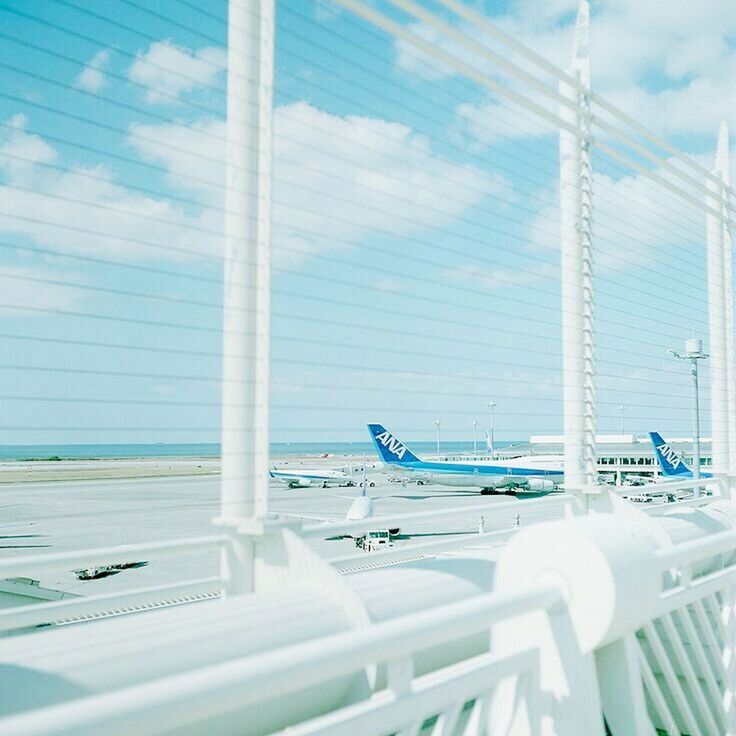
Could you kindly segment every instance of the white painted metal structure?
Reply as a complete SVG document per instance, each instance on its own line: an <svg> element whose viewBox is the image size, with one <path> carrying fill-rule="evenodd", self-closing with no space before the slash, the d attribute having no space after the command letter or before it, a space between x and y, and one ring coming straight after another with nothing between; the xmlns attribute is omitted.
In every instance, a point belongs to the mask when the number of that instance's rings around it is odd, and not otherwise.
<svg viewBox="0 0 736 736"><path fill-rule="evenodd" d="M273 69L273 0L230 0L228 107L228 206L224 328L222 534L131 548L147 558L218 547L224 562L219 578L0 612L0 629L17 633L0 646L0 732L4 736L70 734L402 734L546 734L598 736L665 733L713 735L736 733L736 506L731 500L731 475L672 483L671 490L704 487L710 496L641 512L594 484L595 446L591 145L700 209L708 219L709 305L719 418L713 427L714 455L734 469L732 333L729 223L732 191L728 182L726 136L722 132L715 174L707 171L589 90L588 3L581 4L572 73L564 73L457 0L438 0L446 9L498 40L556 82L552 87L411 0L390 0L391 4L465 46L558 106L558 113L424 38L362 0L336 0L339 4L560 129L562 187L562 272L565 343L565 441L569 473L566 495L522 503L545 503L556 520L519 530L483 533L468 541L434 542L372 556L369 570L362 555L325 562L306 543L325 528L267 521L270 207L270 128ZM115 548L28 557L0 562L2 577L25 574L37 567L113 562L121 553ZM25 628L213 594L217 599L24 634ZM337 525L329 533L355 533L380 524L390 529L422 514ZM628 153L592 136L595 128L629 149ZM621 129L621 125L667 154L656 154ZM660 167L655 172L638 163L641 156Z"/></svg>
<svg viewBox="0 0 736 736"><path fill-rule="evenodd" d="M271 259L271 169L274 24L274 2L230 2L228 32L226 249L224 263L223 310L223 340L221 508L220 523L233 533L233 548L223 559L223 566L237 568L237 573L230 576L233 593L253 590L251 575L253 551L249 537L237 533L241 525L263 520L267 512L268 477L263 471L269 464L270 279Z"/></svg>
<svg viewBox="0 0 736 736"><path fill-rule="evenodd" d="M586 1L581 5L576 24L573 58L569 73L578 83L577 87L560 80L559 93L575 106L560 106L560 117L576 130L577 134L568 129L560 128L560 205L563 365L563 393L565 449L565 485L570 488L593 488L597 482L594 365L592 201L590 74L589 6Z"/></svg>

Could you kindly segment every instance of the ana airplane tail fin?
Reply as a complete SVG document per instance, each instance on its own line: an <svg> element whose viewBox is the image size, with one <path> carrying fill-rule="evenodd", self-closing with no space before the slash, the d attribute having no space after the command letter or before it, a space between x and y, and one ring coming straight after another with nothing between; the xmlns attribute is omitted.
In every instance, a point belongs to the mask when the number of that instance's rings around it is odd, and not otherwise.
<svg viewBox="0 0 736 736"><path fill-rule="evenodd" d="M371 438L382 461L387 464L399 465L411 463L415 462L419 462L419 458L405 445L388 431L381 424L369 424L368 428Z"/></svg>
<svg viewBox="0 0 736 736"><path fill-rule="evenodd" d="M691 475L692 471L681 458L657 432L650 432L649 435L652 442L659 465L664 475L671 476L676 476Z"/></svg>

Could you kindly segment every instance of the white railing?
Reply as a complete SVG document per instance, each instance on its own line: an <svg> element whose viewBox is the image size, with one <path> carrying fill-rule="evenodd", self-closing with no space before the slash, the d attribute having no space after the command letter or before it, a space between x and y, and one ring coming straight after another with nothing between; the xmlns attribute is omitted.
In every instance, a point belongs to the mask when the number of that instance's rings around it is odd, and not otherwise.
<svg viewBox="0 0 736 736"><path fill-rule="evenodd" d="M190 601L191 597L212 596L228 589L228 580L222 574L164 585L130 589L111 594L99 594L50 603L28 605L0 611L0 632L110 613L138 612L143 607ZM233 536L220 534L195 538L23 556L0 561L0 579L28 577L53 570L98 567L129 561L167 559L224 550L232 545ZM369 530L406 527L417 523L460 518L473 522L482 515L517 513L519 525L527 525L530 513L543 512L545 519L560 518L580 513L574 497L561 494L527 501L512 501L495 504L467 504L444 509L372 517L361 521L332 525L300 524L289 519L287 526L297 531L304 540L346 535L359 536ZM481 533L475 531L461 532L454 536L368 554L361 552L330 557L325 560L338 572L347 573L429 557L470 546L479 547L500 546L520 528L511 522L510 526Z"/></svg>
<svg viewBox="0 0 736 736"><path fill-rule="evenodd" d="M106 613L110 615L136 611L146 608L198 599L221 593L226 581L219 575L204 578L185 580L172 584L130 589L118 593L93 595L55 602L26 605L0 610L0 632L52 623L59 623L72 619L82 619ZM61 552L23 556L0 561L0 579L24 577L52 570L97 567L141 560L164 559L221 550L230 542L226 535L210 535L205 537Z"/></svg>
<svg viewBox="0 0 736 736"><path fill-rule="evenodd" d="M211 733L343 734L419 733L424 728L459 734L521 733L604 734L604 719L614 736L660 729L670 734L727 734L736 714L733 692L736 687L734 592L736 585L736 510L720 507L733 523L732 529L663 548L642 529L659 522L642 513L643 527L615 514L576 517L525 527L501 553L499 591L472 595L464 600L415 610L408 614L247 656L167 674L0 720L2 734L109 733L150 734L208 725ZM36 608L77 615L86 608L74 600ZM565 556L564 545L569 538L581 541L581 558ZM43 615L19 609L15 623L41 622ZM342 683L331 698L325 698L327 683ZM610 604L618 608L619 617L608 620ZM106 606L101 597L85 611ZM626 664L611 653L628 652ZM288 713L273 703L289 701ZM599 574L593 580L584 572L593 569ZM223 540L211 537L206 544L220 544ZM150 615L176 616L175 610ZM693 507L687 516L705 513Z"/></svg>
<svg viewBox="0 0 736 736"><path fill-rule="evenodd" d="M643 688L650 706L649 716L653 726L668 733L698 733L712 735L732 733L736 724L736 664L733 659L736 646L736 621L734 617L736 602L736 531L718 534L671 549L661 550L656 554L664 580L674 579L674 586L662 591L656 617L642 626L635 634ZM698 574L693 565L709 562L703 573Z"/></svg>
<svg viewBox="0 0 736 736"><path fill-rule="evenodd" d="M510 682L516 694L510 720L528 724L528 733L538 733L546 705L539 699L539 651L530 650L499 658L487 650L417 674L418 654L485 632L488 636L491 625L512 617L540 611L552 616L563 600L555 586L540 586L515 595L489 594L376 625L362 631L345 633L190 672L112 693L83 699L0 721L5 736L41 734L134 734L141 736L198 725L219 724L221 715L237 713L240 725L217 732L258 733L248 718L249 708L258 708L270 701L291 697L340 678L385 667L375 692L346 706L299 724L290 724L284 734L360 734L418 733L423 725L436 718L442 733L479 734L488 720L492 693L501 682Z"/></svg>

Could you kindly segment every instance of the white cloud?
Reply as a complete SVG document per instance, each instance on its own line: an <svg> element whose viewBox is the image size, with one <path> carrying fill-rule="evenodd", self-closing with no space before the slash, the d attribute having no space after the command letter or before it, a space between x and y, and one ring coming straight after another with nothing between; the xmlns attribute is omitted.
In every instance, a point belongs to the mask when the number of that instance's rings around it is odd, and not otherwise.
<svg viewBox="0 0 736 736"><path fill-rule="evenodd" d="M447 276L456 280L475 283L486 289L502 289L512 287L521 287L551 279L559 279L560 273L560 266L556 263L543 262L516 268L505 267L491 268L468 264L449 269L445 272Z"/></svg>
<svg viewBox="0 0 736 736"><path fill-rule="evenodd" d="M76 78L74 83L76 87L87 91L97 93L106 83L106 78L102 71L109 61L110 55L110 51L105 49L100 51L93 56Z"/></svg>
<svg viewBox="0 0 736 736"><path fill-rule="evenodd" d="M312 252L351 246L373 231L401 235L440 225L451 220L499 188L498 180L473 166L451 161L433 152L429 140L403 125L368 117L331 115L303 102L276 109L274 124L274 245L280 263L294 263ZM171 183L179 188L196 192L207 201L221 203L222 190L192 179L192 175L211 182L224 182L223 145L226 124L218 120L204 120L193 124L137 125L133 127L131 140L143 157L166 165Z"/></svg>
<svg viewBox="0 0 736 736"><path fill-rule="evenodd" d="M49 283L55 280L69 280L78 282L80 278L77 274L61 273L49 269L25 266L1 266L0 271L0 312L20 312L25 307L46 310L68 310L77 307L83 299L80 291L64 284Z"/></svg>
<svg viewBox="0 0 736 736"><path fill-rule="evenodd" d="M736 129L736 96L732 91L736 72L736 4L729 0L707 0L697 3L686 0L674 0L665 5L637 0L600 0L594 4L591 32L592 79L593 88L660 133L714 135L719 121L724 118ZM493 22L561 68L567 68L570 57L576 0L560 0L541 3L536 0L520 0L509 6L508 14L490 18ZM436 79L454 74L449 68L432 64L403 41L396 41L396 62L398 67L425 79ZM492 63L472 57L471 53L422 24L415 24L410 27L424 38L437 41L441 47L496 77L503 77ZM514 54L482 36L481 30L460 21L461 31L515 61ZM498 116L493 106L480 103L476 115L481 115L484 107ZM498 134L514 134L513 126L506 125ZM468 118L468 107L461 111Z"/></svg>
<svg viewBox="0 0 736 736"><path fill-rule="evenodd" d="M32 184L38 170L37 163L52 163L56 157L56 151L40 137L26 134L24 130L27 123L26 117L21 114L16 114L9 119L7 132L0 139L0 168L11 181Z"/></svg>
<svg viewBox="0 0 736 736"><path fill-rule="evenodd" d="M295 266L314 253L350 248L373 232L401 236L446 224L499 188L499 180L471 165L455 162L433 152L428 139L404 125L366 117L332 115L302 102L275 111L273 236L276 265ZM165 259L222 253L225 122L211 118L190 124L133 125L128 141L144 159L166 166L170 184L195 204L186 206L163 196L153 197L118 184L114 171L103 165L56 168L57 151L39 136L26 132L24 117L16 116L6 134L0 134L0 172L6 179L0 186L0 230L24 235L55 249L130 259Z"/></svg>
<svg viewBox="0 0 736 736"><path fill-rule="evenodd" d="M213 86L226 67L228 55L224 49L217 47L207 47L194 51L176 45L169 41L153 42L147 51L138 53L128 72L130 80L146 88L145 97L148 102L158 104L175 102L184 93Z"/></svg>
<svg viewBox="0 0 736 736"><path fill-rule="evenodd" d="M534 138L551 135L556 136L559 132L552 124L537 115L523 111L511 110L506 105L493 101L489 101L478 104L463 103L458 106L455 112L455 122L453 133L460 135L463 143L470 149L474 147L485 148L505 139L512 139Z"/></svg>
<svg viewBox="0 0 736 736"><path fill-rule="evenodd" d="M609 274L637 269L658 269L664 264L678 262L679 248L687 248L690 243L704 237L704 219L699 233L701 214L682 204L677 197L671 197L648 178L641 175L631 175L615 178L596 171L593 181L593 195L596 203L593 226L595 268L598 274ZM558 191L554 199L540 209L536 217L529 222L527 240L530 248L542 251L558 251L560 246L558 219L559 218ZM668 176L664 170L655 170L661 176Z"/></svg>
<svg viewBox="0 0 736 736"><path fill-rule="evenodd" d="M407 290L407 285L403 280L390 276L377 279L373 284L373 288L380 291L397 293L401 293Z"/></svg>
<svg viewBox="0 0 736 736"><path fill-rule="evenodd" d="M61 170L42 165L56 162L58 154L42 137L26 132L23 115L11 118L11 127L0 135L0 172L6 179L0 186L0 230L24 235L51 247L71 252L90 252L98 255L113 254L127 258L169 258L177 255L148 245L175 246L199 252L211 252L220 245L218 230L213 236L200 232L194 228L213 229L220 225L209 210L193 214L165 199L157 199L116 184L114 172L102 165L92 166L73 165Z"/></svg>
<svg viewBox="0 0 736 736"><path fill-rule="evenodd" d="M637 119L643 124L661 134L685 135L703 133L715 139L720 121L726 119L733 129L736 124L736 96L733 91L733 76L736 72L736 54L730 65L732 71L728 80L725 75L717 77L710 76L693 78L687 85L654 93L633 85L608 94L608 99L625 111L637 111Z"/></svg>

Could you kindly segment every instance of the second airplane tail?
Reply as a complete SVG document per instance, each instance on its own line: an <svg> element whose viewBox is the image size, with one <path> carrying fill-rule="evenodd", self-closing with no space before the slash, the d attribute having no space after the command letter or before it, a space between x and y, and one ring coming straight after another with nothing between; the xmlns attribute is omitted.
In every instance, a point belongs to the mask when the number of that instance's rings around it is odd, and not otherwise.
<svg viewBox="0 0 736 736"><path fill-rule="evenodd" d="M692 471L683 460L657 432L650 432L649 435L652 442L659 465L664 475L669 476L683 476L692 475Z"/></svg>

